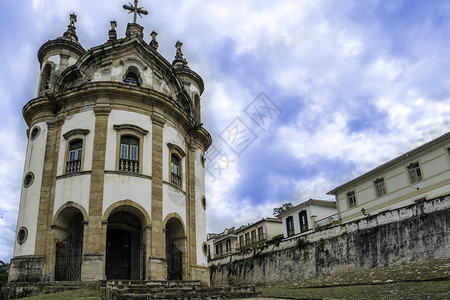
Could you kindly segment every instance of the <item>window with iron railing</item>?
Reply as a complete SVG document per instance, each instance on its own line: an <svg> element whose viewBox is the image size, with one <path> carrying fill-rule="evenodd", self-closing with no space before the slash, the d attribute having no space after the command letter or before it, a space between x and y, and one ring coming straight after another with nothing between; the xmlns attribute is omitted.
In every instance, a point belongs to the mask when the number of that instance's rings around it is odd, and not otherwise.
<svg viewBox="0 0 450 300"><path fill-rule="evenodd" d="M171 154L171 183L179 187L181 187L181 167L180 169L181 162L180 158L176 155L175 154Z"/></svg>
<svg viewBox="0 0 450 300"><path fill-rule="evenodd" d="M120 149L119 170L122 171L137 173L139 172L139 139L132 136L122 136L121 139Z"/></svg>
<svg viewBox="0 0 450 300"><path fill-rule="evenodd" d="M79 172L81 171L81 167L82 149L83 142L80 138L79 140L72 141L69 145L69 151L68 160L66 163L66 173L70 173Z"/></svg>

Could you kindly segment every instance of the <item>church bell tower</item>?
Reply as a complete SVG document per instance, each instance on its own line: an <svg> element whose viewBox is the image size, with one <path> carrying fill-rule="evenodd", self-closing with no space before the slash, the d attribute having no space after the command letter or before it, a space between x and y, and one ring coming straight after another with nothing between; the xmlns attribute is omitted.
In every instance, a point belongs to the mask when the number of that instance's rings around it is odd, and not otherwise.
<svg viewBox="0 0 450 300"><path fill-rule="evenodd" d="M182 42L177 42L174 62L170 63L158 51L157 32L149 34L150 43L145 42L143 27L137 24L137 16L148 14L135 0L133 5L124 5L134 16L133 23L128 24L125 37L117 38L117 23L112 20L107 42L87 50L79 43L76 31L77 16L71 13L69 26L62 36L44 43L38 51L40 73L37 96L24 106L23 115L29 129L14 256L11 262L9 281L92 281L110 279L151 280L199 280L209 284L209 274L206 258L206 204L204 180L204 154L212 142L210 134L201 126L201 96L205 87L202 78L190 68L182 52Z"/></svg>

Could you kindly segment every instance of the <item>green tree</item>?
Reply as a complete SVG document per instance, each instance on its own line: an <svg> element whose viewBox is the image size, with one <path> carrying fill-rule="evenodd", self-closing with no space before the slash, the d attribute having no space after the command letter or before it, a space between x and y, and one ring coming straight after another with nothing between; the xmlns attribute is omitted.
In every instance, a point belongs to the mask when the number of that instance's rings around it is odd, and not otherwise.
<svg viewBox="0 0 450 300"><path fill-rule="evenodd" d="M0 286L1 286L7 282L9 269L10 264L8 263L6 263L1 260L0 261Z"/></svg>
<svg viewBox="0 0 450 300"><path fill-rule="evenodd" d="M287 211L294 207L293 206L291 202L287 202L289 203L284 203L281 207L275 208L274 207L273 215L276 216L286 211Z"/></svg>

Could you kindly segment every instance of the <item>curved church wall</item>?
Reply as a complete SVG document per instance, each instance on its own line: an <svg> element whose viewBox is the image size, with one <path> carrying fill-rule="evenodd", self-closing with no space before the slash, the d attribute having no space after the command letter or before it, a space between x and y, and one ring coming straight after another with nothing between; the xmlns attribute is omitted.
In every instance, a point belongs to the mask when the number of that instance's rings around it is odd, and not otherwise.
<svg viewBox="0 0 450 300"><path fill-rule="evenodd" d="M42 181L42 176L44 165L48 127L46 122L40 122L31 128L30 135L33 129L39 127L40 129L39 135L34 140L29 136L27 148L24 171L24 177L29 171L35 175L32 184L28 187L24 187L24 178L22 180L22 187L18 218L17 233L21 227L26 227L28 234L24 244L19 244L16 236L16 243L14 252L14 256L30 255L34 254L36 239L37 226L36 221L38 217L40 196Z"/></svg>
<svg viewBox="0 0 450 300"><path fill-rule="evenodd" d="M196 218L196 243L198 246L196 250L197 260L197 264L206 266L207 262L206 257L203 251L202 246L203 242L206 242L207 229L206 226L206 210L203 206L202 202L202 198L205 197L204 168L202 162L203 153L200 149L196 149L195 154L195 196ZM207 202L206 205L207 208Z"/></svg>

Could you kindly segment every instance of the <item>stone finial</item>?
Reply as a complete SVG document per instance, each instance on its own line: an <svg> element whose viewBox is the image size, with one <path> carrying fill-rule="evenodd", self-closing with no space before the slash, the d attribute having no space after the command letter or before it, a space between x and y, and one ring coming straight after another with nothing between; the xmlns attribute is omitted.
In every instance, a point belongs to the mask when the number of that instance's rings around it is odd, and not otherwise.
<svg viewBox="0 0 450 300"><path fill-rule="evenodd" d="M187 61L183 56L183 54L181 48L183 44L183 43L178 40L175 46L177 50L176 54L175 59L172 64L175 66L176 65L182 64L183 65L187 65Z"/></svg>
<svg viewBox="0 0 450 300"><path fill-rule="evenodd" d="M70 14L70 25L69 23L68 28L66 31L63 35L65 39L78 41L78 38L76 34L76 29L75 24L77 20L77 17L75 13L71 13L73 14Z"/></svg>
<svg viewBox="0 0 450 300"><path fill-rule="evenodd" d="M77 17L75 13L71 13L73 14L70 14L70 25L68 26L72 26L75 27L75 24L77 20Z"/></svg>
<svg viewBox="0 0 450 300"><path fill-rule="evenodd" d="M159 34L154 31L152 31L151 35L152 39L150 43L150 47L151 45L155 50L157 49L159 45L157 41L156 40L157 35Z"/></svg>
<svg viewBox="0 0 450 300"><path fill-rule="evenodd" d="M109 31L109 41L117 40L117 31L116 33L117 22L114 20L110 22L111 24L111 29Z"/></svg>

